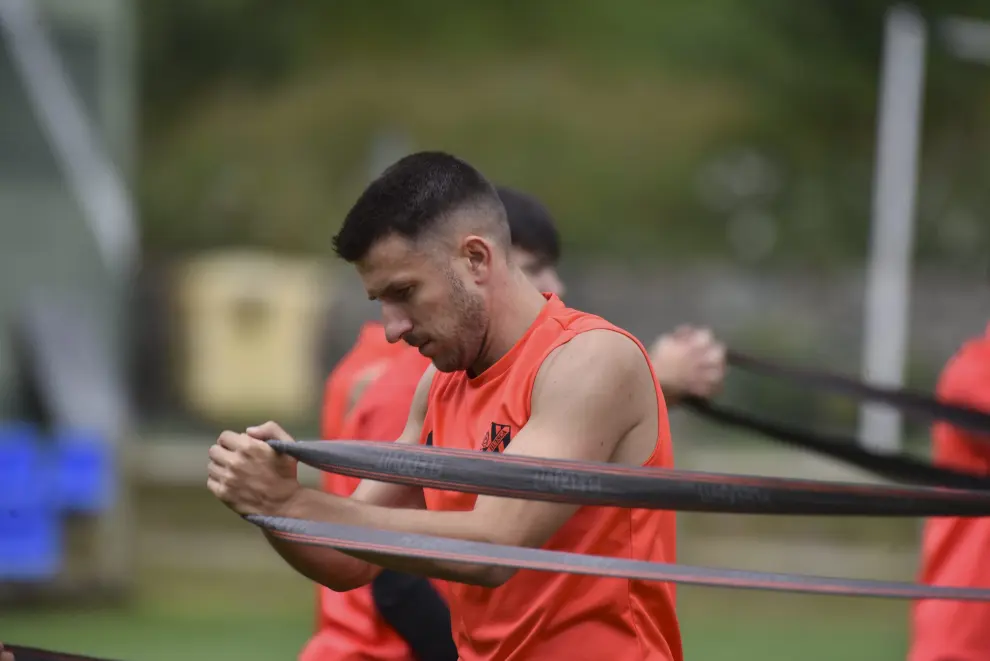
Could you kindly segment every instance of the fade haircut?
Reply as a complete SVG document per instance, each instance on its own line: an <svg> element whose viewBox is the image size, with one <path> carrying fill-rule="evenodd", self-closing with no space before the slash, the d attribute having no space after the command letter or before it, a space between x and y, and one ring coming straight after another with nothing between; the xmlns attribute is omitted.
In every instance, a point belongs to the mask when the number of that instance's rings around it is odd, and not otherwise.
<svg viewBox="0 0 990 661"><path fill-rule="evenodd" d="M408 155L390 166L366 188L348 213L333 242L334 252L347 262L353 263L362 260L377 242L391 235L398 235L412 241L416 241L442 228L444 222L458 211L475 209L479 212L471 216L474 223L472 230L484 232L508 248L510 243L510 234L505 210L495 189L480 172L462 160L444 152L428 151Z"/></svg>
<svg viewBox="0 0 990 661"><path fill-rule="evenodd" d="M547 208L537 198L518 190L504 186L499 186L497 192L505 209L510 230L512 244L516 247L536 256L544 265L555 265L559 262L561 251L559 233L554 219Z"/></svg>

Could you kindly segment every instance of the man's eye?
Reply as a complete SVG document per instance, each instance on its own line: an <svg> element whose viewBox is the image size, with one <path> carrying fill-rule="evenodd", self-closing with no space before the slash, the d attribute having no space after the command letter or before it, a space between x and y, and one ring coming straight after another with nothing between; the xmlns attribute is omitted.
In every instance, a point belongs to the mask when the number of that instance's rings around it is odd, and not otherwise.
<svg viewBox="0 0 990 661"><path fill-rule="evenodd" d="M412 295L413 287L409 286L410 287L404 287L395 291L394 295L397 300L404 301L409 299Z"/></svg>

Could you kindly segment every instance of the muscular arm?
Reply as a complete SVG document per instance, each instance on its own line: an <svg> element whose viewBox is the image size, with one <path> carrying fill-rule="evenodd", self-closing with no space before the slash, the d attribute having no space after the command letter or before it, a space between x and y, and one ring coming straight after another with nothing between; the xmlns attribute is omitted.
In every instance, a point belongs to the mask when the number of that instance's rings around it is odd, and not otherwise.
<svg viewBox="0 0 990 661"><path fill-rule="evenodd" d="M334 550L291 543L276 537L266 531L265 536L268 542L291 567L311 580L337 591L347 591L369 583L382 571L381 567ZM299 497L307 502L318 503L322 500L313 496L327 495L334 500L352 501L366 506L393 509L398 512L425 508L422 488L366 480L362 480L348 500L308 489L301 490ZM418 444L426 409L426 401L435 370L432 366L424 373L416 390L405 427L396 443ZM307 511L303 513L285 513L286 516L319 520L327 519ZM268 437L272 434L258 434Z"/></svg>
<svg viewBox="0 0 990 661"><path fill-rule="evenodd" d="M534 385L531 418L506 450L506 454L563 459L643 462L653 450L656 434L656 394L645 356L631 340L613 331L591 331L580 335L554 352L544 363ZM342 499L307 490L290 503L285 514L290 517L321 520L381 529L493 543L532 547L542 546L576 511L579 506L483 496L479 496L472 512L405 511L366 499ZM401 558L372 553L347 552L368 565L488 587L498 586L512 576L512 570L429 560ZM652 441L638 448L621 447L630 430L645 424L652 427Z"/></svg>

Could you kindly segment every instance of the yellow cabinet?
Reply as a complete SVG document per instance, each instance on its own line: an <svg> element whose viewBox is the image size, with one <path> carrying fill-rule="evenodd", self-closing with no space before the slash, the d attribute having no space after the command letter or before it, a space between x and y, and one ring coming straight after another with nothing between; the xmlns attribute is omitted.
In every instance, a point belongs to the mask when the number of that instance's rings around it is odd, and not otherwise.
<svg viewBox="0 0 990 661"><path fill-rule="evenodd" d="M201 255L183 262L177 269L174 292L178 306L182 350L181 389L188 406L199 415L215 420L269 419L288 420L310 417L316 408L322 379L317 358L321 321L334 293L330 270L320 261L253 251L225 251Z"/></svg>

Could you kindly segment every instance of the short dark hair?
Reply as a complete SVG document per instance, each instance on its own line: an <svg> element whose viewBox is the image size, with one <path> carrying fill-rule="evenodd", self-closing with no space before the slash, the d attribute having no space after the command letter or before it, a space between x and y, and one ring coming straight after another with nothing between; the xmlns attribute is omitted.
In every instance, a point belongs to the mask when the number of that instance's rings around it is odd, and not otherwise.
<svg viewBox="0 0 990 661"><path fill-rule="evenodd" d="M497 191L505 209L510 230L512 244L517 247L536 256L549 264L557 264L560 258L561 250L559 233L554 219L548 209L535 197L516 189L504 186L498 186Z"/></svg>
<svg viewBox="0 0 990 661"><path fill-rule="evenodd" d="M394 233L411 240L419 239L425 232L436 228L438 222L456 210L471 205L491 208L504 228L504 237L507 245L510 233L505 220L505 212L494 186L476 169L464 161L447 153L436 151L426 151L412 154L402 158L388 168L367 187L347 214L341 228L333 240L334 252L345 260L352 263L363 259L376 242Z"/></svg>

